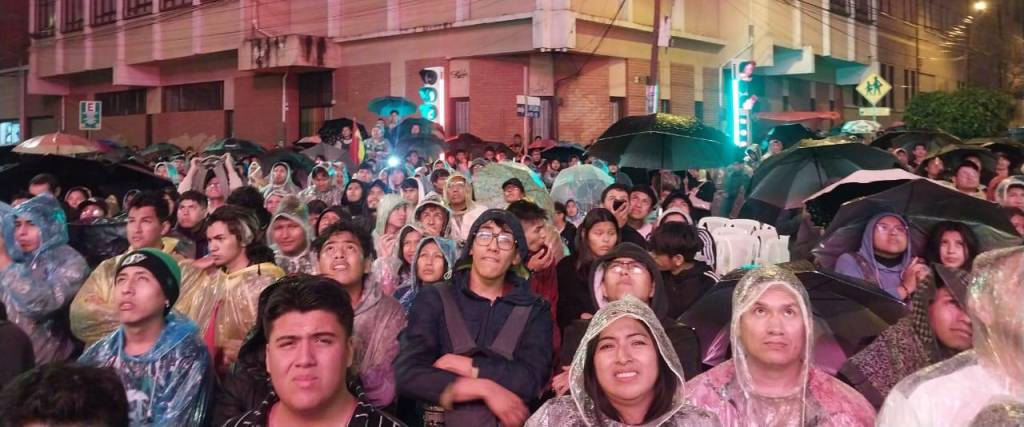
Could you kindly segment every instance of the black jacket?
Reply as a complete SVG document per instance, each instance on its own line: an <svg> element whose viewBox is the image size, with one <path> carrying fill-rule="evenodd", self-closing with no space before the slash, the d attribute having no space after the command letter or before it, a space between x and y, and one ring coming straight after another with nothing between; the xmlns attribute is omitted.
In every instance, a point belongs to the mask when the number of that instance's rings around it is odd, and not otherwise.
<svg viewBox="0 0 1024 427"><path fill-rule="evenodd" d="M693 267L682 272L678 275L674 275L669 271L662 272L668 303L667 318L676 319L681 315L712 287L717 282L717 278L710 267L701 262L696 262Z"/></svg>
<svg viewBox="0 0 1024 427"><path fill-rule="evenodd" d="M506 284L511 287L504 296L497 298L493 303L469 290L469 278L472 261L469 252L480 225L491 220L503 221L512 228L520 255L527 252L525 236L518 221L506 211L492 209L484 212L472 227L456 271L451 280L454 290L454 301L461 311L466 327L478 346L470 355L481 378L490 379L517 395L526 403L535 400L550 378L553 351L552 344L552 326L549 303L541 297L531 292L521 268L510 269L506 276ZM455 374L433 367L436 360L453 350L444 319L443 305L437 285L422 289L415 299L408 316L408 325L399 336L400 349L394 364L397 388L400 395L435 404L444 390L457 379ZM507 360L487 348L495 339L513 309L518 306L530 306L530 312L525 328L513 353L513 360Z"/></svg>

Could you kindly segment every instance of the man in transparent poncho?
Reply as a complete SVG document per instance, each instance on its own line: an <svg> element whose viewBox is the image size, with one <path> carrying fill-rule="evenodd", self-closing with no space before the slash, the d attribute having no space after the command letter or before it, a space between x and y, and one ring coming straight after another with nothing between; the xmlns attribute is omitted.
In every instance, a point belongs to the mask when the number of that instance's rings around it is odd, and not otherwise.
<svg viewBox="0 0 1024 427"><path fill-rule="evenodd" d="M879 416L879 426L968 426L988 407L995 405L1021 405L1024 401L1024 313L1019 306L1024 294L1024 247L1019 246L984 253L975 260L972 279L967 298L968 312L972 319L974 348L944 361L921 370L899 382L886 399Z"/></svg>
<svg viewBox="0 0 1024 427"><path fill-rule="evenodd" d="M718 415L724 426L873 426L875 417L874 408L856 391L812 365L813 333L809 298L803 285L791 271L776 266L768 266L749 271L735 287L730 332L733 358L686 383L687 400L696 406Z"/></svg>
<svg viewBox="0 0 1024 427"><path fill-rule="evenodd" d="M68 235L66 218L59 202L50 193L43 193L13 208L0 202L0 223L3 234L0 244L0 300L6 308L8 319L24 331L31 339L37 364L64 360L72 354L74 345L66 325L61 325L59 313L73 298L88 274L86 260L75 250L68 245ZM5 353L6 347L0 345L0 359L14 357Z"/></svg>
<svg viewBox="0 0 1024 427"><path fill-rule="evenodd" d="M669 339L652 309L646 304L628 294L621 299L610 303L598 311L590 323L570 368L570 395L559 397L549 401L528 420L527 427L567 426L716 426L720 424L714 415L685 403L684 376L682 367Z"/></svg>

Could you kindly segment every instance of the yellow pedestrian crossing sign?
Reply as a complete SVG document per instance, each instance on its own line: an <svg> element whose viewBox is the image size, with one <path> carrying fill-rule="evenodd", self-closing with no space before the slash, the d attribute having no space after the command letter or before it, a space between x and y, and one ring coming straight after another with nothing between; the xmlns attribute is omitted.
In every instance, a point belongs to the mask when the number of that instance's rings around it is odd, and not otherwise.
<svg viewBox="0 0 1024 427"><path fill-rule="evenodd" d="M892 87L889 83L877 74L873 73L865 78L856 88L857 92L861 94L870 104L875 105L885 96L889 93Z"/></svg>

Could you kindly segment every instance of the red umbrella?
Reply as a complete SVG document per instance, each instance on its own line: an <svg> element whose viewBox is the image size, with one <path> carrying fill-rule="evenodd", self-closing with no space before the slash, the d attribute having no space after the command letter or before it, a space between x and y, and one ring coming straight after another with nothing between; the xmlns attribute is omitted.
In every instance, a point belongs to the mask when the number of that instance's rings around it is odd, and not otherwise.
<svg viewBox="0 0 1024 427"><path fill-rule="evenodd" d="M46 154L65 155L90 154L104 152L104 148L98 143L75 135L58 132L39 136L25 140L11 151L24 154Z"/></svg>

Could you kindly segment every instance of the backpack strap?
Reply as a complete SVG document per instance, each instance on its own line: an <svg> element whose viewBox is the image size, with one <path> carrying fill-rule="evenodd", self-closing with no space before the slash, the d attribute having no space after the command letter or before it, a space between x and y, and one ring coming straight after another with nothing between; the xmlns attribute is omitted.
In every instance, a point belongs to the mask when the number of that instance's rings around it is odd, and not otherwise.
<svg viewBox="0 0 1024 427"><path fill-rule="evenodd" d="M516 306L512 310L498 334L489 347L490 350L503 357L508 360L512 360L514 351L524 330L530 314L531 306Z"/></svg>
<svg viewBox="0 0 1024 427"><path fill-rule="evenodd" d="M474 351L477 347L476 343L469 333L460 309L456 305L453 294L454 290L450 283L444 283L436 285L441 299L445 322L449 338L452 344L454 354L463 355L469 354Z"/></svg>

